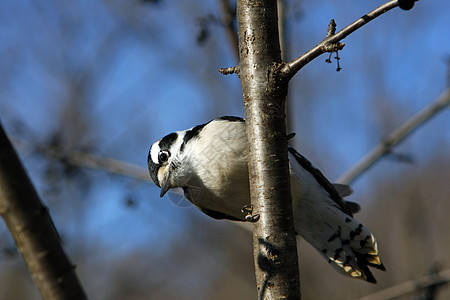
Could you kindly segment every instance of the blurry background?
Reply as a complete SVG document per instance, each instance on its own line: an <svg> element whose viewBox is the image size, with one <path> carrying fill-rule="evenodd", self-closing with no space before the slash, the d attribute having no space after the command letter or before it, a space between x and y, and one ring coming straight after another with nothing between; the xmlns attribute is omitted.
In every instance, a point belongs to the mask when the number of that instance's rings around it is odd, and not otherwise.
<svg viewBox="0 0 450 300"><path fill-rule="evenodd" d="M172 131L185 129L222 115L243 115L240 82L236 75L223 76L216 69L236 65L236 58L221 21L221 1L159 0L40 0L1 0L0 5L0 119L18 151L32 180L50 211L68 254L76 265L78 274L91 299L253 299L255 295L251 234L230 222L213 220L174 196L159 197L159 190L145 175L147 152L153 142ZM449 84L450 22L450 1L419 1L411 12L394 9L345 39L346 47L340 53L342 71L336 72L336 62L325 64L325 55L312 62L295 77L290 86L289 119L290 131L298 133L292 144L333 180L350 168L386 135L441 94ZM380 284L374 285L347 278L337 273L306 243L299 241L302 291L305 299L354 299L429 273L450 268L450 120L448 108L421 127L393 152L353 183L355 193L347 199L361 203L363 210L356 216L376 234L387 272L373 271ZM330 18L336 19L338 30L384 2L380 1L286 1L285 57L293 59L324 38ZM4 224L0 222L0 299L41 299ZM71 160L78 152L119 160L142 168L145 180L85 167ZM438 290L437 299L450 299L449 285ZM420 293L402 299L419 299Z"/></svg>

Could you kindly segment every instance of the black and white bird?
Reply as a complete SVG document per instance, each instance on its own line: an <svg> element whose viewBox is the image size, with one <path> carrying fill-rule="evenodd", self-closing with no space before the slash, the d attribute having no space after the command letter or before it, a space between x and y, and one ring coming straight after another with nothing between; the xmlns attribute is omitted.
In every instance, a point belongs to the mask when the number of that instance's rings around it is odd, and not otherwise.
<svg viewBox="0 0 450 300"><path fill-rule="evenodd" d="M250 204L247 152L247 141L244 119L237 117L221 117L183 131L177 131L166 136L152 145L148 155L148 168L153 182L161 188L161 197L171 188L182 188L186 198L198 208L212 218L239 221L249 221L242 209ZM368 267L386 270L378 255L377 243L372 233L362 224L353 218L352 213L356 212L358 205L350 202L345 202L342 198L351 192L348 186L331 184L319 170L293 148L289 146L290 180L294 214L294 223L296 232L316 249L338 271L351 277L365 280L372 283L377 283Z"/></svg>

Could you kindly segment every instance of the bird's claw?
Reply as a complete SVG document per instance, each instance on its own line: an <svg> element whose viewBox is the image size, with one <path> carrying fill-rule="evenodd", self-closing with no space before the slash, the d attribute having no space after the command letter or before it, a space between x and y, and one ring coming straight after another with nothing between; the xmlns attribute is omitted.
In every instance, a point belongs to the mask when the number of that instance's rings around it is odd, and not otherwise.
<svg viewBox="0 0 450 300"><path fill-rule="evenodd" d="M260 218L260 214L247 214L245 217L246 220L250 222L257 222Z"/></svg>
<svg viewBox="0 0 450 300"><path fill-rule="evenodd" d="M247 214L251 214L253 210L253 208L252 204L248 204L241 208L241 212Z"/></svg>
<svg viewBox="0 0 450 300"><path fill-rule="evenodd" d="M287 136L287 140L289 140L295 137L296 133L293 132L293 133L288 134Z"/></svg>
<svg viewBox="0 0 450 300"><path fill-rule="evenodd" d="M260 214L253 214L253 205L249 204L250 205L245 205L241 210L241 212L246 214L245 216L245 220L251 222L257 222L260 218Z"/></svg>

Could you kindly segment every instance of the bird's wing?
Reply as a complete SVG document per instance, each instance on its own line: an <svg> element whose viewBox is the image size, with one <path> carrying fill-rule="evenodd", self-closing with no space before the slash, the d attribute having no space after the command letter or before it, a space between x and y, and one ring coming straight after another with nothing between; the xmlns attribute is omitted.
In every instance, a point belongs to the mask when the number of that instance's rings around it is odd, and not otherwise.
<svg viewBox="0 0 450 300"><path fill-rule="evenodd" d="M209 198L202 198L203 193L198 189L194 187L183 187L183 190L185 198L201 211L210 217L216 219L226 219L234 221L245 221L245 219L240 219L236 217L230 215L216 210L204 207L205 203L203 202L212 202L204 200Z"/></svg>
<svg viewBox="0 0 450 300"><path fill-rule="evenodd" d="M221 219L226 219L234 221L245 221L229 215L216 211L198 207L201 211L210 217L216 219L220 220Z"/></svg>
<svg viewBox="0 0 450 300"><path fill-rule="evenodd" d="M314 167L311 162L310 162L293 148L289 146L288 149L289 153L293 156L300 166L306 170L311 174L312 174L315 179L325 190L329 194L331 199L336 203L339 209L350 216L353 216L352 211L346 204L343 200L340 194L336 189L321 172L321 171Z"/></svg>
<svg viewBox="0 0 450 300"><path fill-rule="evenodd" d="M333 183L333 186L337 191L342 198L346 197L352 194L353 193L353 189L348 185L345 184Z"/></svg>
<svg viewBox="0 0 450 300"><path fill-rule="evenodd" d="M345 184L333 183L333 187L336 189L339 194L341 198L345 198L353 193L353 190L350 186ZM344 201L345 205L349 211L353 214L357 213L361 210L361 206L357 203L349 201Z"/></svg>

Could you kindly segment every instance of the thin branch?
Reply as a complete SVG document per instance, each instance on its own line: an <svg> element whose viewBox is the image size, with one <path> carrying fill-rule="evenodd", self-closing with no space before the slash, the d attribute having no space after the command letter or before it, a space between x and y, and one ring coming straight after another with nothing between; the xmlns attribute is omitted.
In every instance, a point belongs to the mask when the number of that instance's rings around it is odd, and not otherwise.
<svg viewBox="0 0 450 300"><path fill-rule="evenodd" d="M74 267L63 251L59 237L47 208L43 206L14 149L0 124L0 213L13 237L18 248L28 266L34 281L38 287L44 299L86 299L86 296L80 284L74 271Z"/></svg>
<svg viewBox="0 0 450 300"><path fill-rule="evenodd" d="M436 285L434 286L445 284L450 282L450 269L448 269L437 273L425 276L415 280L411 280L392 287L386 289L363 297L358 300L385 300L394 299L408 294L422 289L425 289L431 286Z"/></svg>
<svg viewBox="0 0 450 300"><path fill-rule="evenodd" d="M384 139L364 157L356 164L336 180L337 183L349 184L353 181L365 171L368 169L378 160L384 155L390 152L392 148L402 141L421 125L422 125L428 120L449 105L450 101L450 89L447 89L436 99L429 105L412 117L391 133Z"/></svg>
<svg viewBox="0 0 450 300"><path fill-rule="evenodd" d="M237 66L233 67L223 68L219 68L218 71L224 75L229 75L235 73L239 76L239 67Z"/></svg>
<svg viewBox="0 0 450 300"><path fill-rule="evenodd" d="M330 34L330 30L328 30L327 37L313 48L293 61L286 63L281 70L282 73L285 77L290 78L294 76L298 71L311 61L321 55L327 52L335 52L339 50L342 50L345 44L339 42L346 37L372 20L380 16L390 10L398 6L398 0L391 0L363 16L337 33L335 34Z"/></svg>

